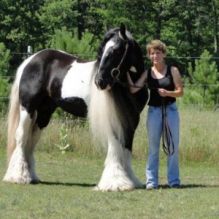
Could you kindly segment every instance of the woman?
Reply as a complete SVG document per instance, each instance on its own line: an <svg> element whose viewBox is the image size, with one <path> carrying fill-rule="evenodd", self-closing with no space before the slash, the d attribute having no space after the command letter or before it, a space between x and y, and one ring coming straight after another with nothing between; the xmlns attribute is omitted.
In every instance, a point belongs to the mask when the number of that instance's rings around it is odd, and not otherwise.
<svg viewBox="0 0 219 219"><path fill-rule="evenodd" d="M166 111L166 116L174 147L174 150L172 154L168 154L167 170L167 176L169 187L176 188L180 187L179 164L178 160L179 130L179 116L176 104L176 98L183 96L183 89L181 77L179 71L176 67L169 66L165 63L166 51L166 45L159 40L152 40L146 47L148 56L152 63L152 67L141 75L141 76L134 84L129 74L127 75L130 86L131 93L135 93L143 87L147 83L150 90L150 99L148 103L149 107L147 117L147 129L148 135L149 153L146 168L146 190L154 189L158 188L159 153L160 142L162 134L163 112L164 107Z"/></svg>

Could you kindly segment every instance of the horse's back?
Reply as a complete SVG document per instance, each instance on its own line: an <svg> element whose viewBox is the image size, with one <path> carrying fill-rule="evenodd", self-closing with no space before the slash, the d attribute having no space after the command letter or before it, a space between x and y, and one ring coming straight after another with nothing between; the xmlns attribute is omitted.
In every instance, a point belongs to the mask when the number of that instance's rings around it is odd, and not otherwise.
<svg viewBox="0 0 219 219"><path fill-rule="evenodd" d="M56 107L60 107L64 110L76 116L85 117L87 114L87 110L89 99L89 95L90 83L95 65L95 62L90 62L80 63L75 56L58 50L46 49L48 50L43 50L33 55L23 62L18 71L16 80L19 85L19 96L21 105L27 110L30 115L37 111L39 116L41 115L43 121L38 121L41 125L39 126L43 127L47 125L51 115L54 111Z"/></svg>
<svg viewBox="0 0 219 219"><path fill-rule="evenodd" d="M70 67L71 63L77 58L71 55L57 50L47 49L48 50L43 50L35 54L22 64L19 74L20 74L19 87L19 93L21 104L25 107L30 111L33 110L30 108L35 108L38 103L38 99L42 99L43 96L50 96L49 87L52 81L58 81L61 83L67 72Z"/></svg>
<svg viewBox="0 0 219 219"><path fill-rule="evenodd" d="M61 51L49 49L47 49L39 52L29 57L26 62L25 60L22 69L22 74L20 80L21 87L22 85L26 84L26 85L32 81L40 83L42 86L46 84L50 78L50 76L55 77L63 78L70 67L70 66L76 59L76 57L70 54Z"/></svg>

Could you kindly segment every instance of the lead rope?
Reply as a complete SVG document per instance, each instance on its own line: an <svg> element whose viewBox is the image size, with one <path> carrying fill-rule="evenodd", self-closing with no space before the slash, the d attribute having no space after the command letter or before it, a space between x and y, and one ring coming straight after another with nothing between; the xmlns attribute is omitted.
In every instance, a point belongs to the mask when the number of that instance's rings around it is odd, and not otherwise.
<svg viewBox="0 0 219 219"><path fill-rule="evenodd" d="M169 156L173 155L174 153L175 148L173 139L171 131L168 123L167 116L166 107L164 97L162 100L162 141L164 153Z"/></svg>

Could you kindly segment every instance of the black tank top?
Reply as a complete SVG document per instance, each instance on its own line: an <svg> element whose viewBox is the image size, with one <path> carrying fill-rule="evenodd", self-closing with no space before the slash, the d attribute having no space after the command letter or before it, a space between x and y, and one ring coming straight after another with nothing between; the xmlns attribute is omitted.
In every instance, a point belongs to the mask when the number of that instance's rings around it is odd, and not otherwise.
<svg viewBox="0 0 219 219"><path fill-rule="evenodd" d="M171 66L167 66L167 71L164 77L160 79L154 79L152 76L151 72L151 68L149 69L148 70L148 77L147 82L148 80L148 87L150 90L150 99L148 105L153 106L161 106L163 102L166 105L170 104L176 101L176 98L170 97L161 97L158 92L158 88L163 88L167 90L171 91L175 90L175 86L173 80L173 78L171 72Z"/></svg>

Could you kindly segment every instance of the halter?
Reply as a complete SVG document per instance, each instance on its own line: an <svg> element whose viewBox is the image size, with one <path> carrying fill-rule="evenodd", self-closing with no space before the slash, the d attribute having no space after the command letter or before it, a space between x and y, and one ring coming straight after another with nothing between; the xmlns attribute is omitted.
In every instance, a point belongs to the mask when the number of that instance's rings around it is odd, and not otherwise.
<svg viewBox="0 0 219 219"><path fill-rule="evenodd" d="M116 80L114 81L119 81L120 69L121 66L126 56L128 49L129 45L128 47L128 43L126 43L125 48L125 50L121 60L117 67L112 69L111 72L111 76Z"/></svg>

